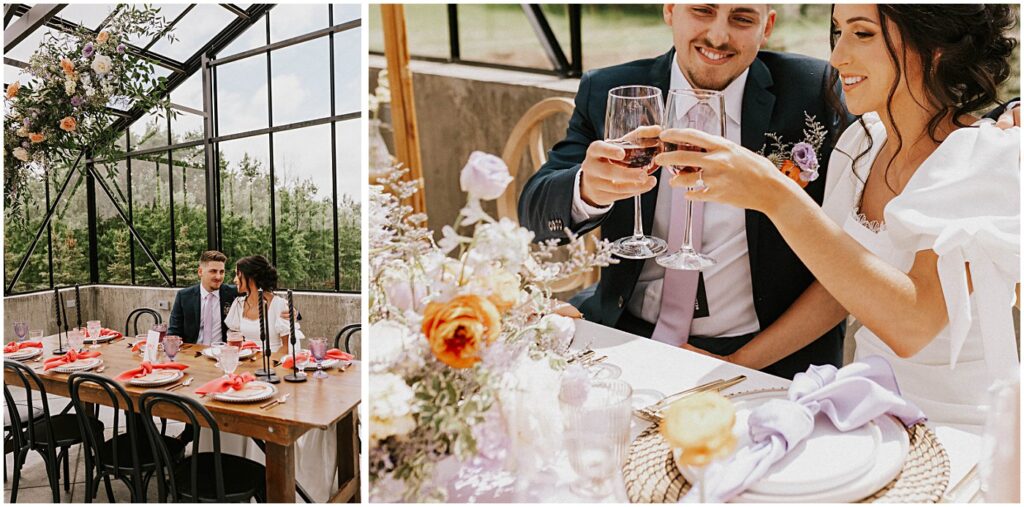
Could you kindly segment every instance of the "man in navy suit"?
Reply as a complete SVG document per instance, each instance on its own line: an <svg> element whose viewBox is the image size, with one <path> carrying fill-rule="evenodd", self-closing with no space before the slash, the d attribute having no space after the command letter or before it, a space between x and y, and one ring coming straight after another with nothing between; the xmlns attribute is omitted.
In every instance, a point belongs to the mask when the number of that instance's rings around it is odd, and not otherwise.
<svg viewBox="0 0 1024 507"><path fill-rule="evenodd" d="M641 194L644 231L667 239L670 228L683 227L670 214L672 191L662 170L652 174L610 163L625 156L621 149L603 141L606 103L609 89L624 85L647 85L660 88L666 97L669 89L694 88L721 90L725 95L726 137L758 152L767 142L766 133L774 133L790 144L804 140L805 114L813 116L830 131L819 156L821 175L805 189L820 205L831 146L846 118L825 103L830 84L828 62L803 56L759 50L773 29L776 13L766 5L664 5L664 19L672 27L674 48L659 57L587 72L581 79L566 137L552 148L548 161L525 185L518 207L521 222L536 233L536 241L565 237L564 227L579 235L600 226L602 238L613 240L633 234L633 196ZM703 243L696 246L718 263L702 272L691 300L695 301L687 335L672 338L718 355L732 355L767 328L801 297L814 278L762 213L709 203L703 210ZM586 319L644 336L652 336L661 321L673 318L672 311L663 311L663 289L669 279L654 260L623 260L602 270L600 282L573 299ZM759 365L764 371L788 378L814 364L841 364L845 325L821 321L809 310L804 319L790 319L761 340L803 342L808 344L771 365ZM665 301L683 296L666 290Z"/></svg>
<svg viewBox="0 0 1024 507"><path fill-rule="evenodd" d="M202 253L199 262L198 272L200 283L181 290L176 295L170 318L168 334L182 337L185 343L198 343L208 345L216 341L225 341L227 329L223 322L224 318L238 294L237 290L233 285L224 284L226 257L222 252L210 250Z"/></svg>

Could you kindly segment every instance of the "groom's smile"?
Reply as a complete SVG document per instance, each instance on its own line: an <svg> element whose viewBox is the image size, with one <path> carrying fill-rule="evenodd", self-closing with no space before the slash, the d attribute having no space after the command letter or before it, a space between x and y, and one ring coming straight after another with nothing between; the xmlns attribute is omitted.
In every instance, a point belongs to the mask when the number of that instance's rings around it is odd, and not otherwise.
<svg viewBox="0 0 1024 507"><path fill-rule="evenodd" d="M727 63L735 56L736 52L720 51L704 46L695 45L695 49L701 60L710 65L723 65Z"/></svg>

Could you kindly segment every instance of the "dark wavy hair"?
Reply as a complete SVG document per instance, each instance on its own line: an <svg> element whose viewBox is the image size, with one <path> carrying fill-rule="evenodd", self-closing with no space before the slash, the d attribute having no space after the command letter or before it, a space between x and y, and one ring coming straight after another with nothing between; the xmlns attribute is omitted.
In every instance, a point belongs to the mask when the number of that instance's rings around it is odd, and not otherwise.
<svg viewBox="0 0 1024 507"><path fill-rule="evenodd" d="M236 263L236 270L242 279L241 282L245 285L243 280L249 280L253 281L257 289L262 289L265 291L273 291L277 289L278 285L278 273L275 267L262 255L255 255L239 259Z"/></svg>
<svg viewBox="0 0 1024 507"><path fill-rule="evenodd" d="M959 118L997 102L997 87L1009 77L1011 71L1009 59L1018 42L1007 34L1019 20L1009 4L878 4L882 35L891 60L896 68L896 78L890 88L885 110L892 119L892 102L911 50L920 58L928 103L920 105L936 111L928 123L927 133L934 142L942 142L937 133L944 118L951 117L957 127L966 127ZM829 104L840 104L835 88L839 78L838 71L832 67ZM897 143L896 154L902 150L903 139L894 119L892 135ZM890 20L899 34L903 48L896 48L889 30ZM834 22L831 28L831 48L836 48L837 32ZM855 163L870 151L873 144L869 136L868 149L852 158ZM886 185L895 192L888 183L888 165L885 176ZM857 122L866 130L866 125L861 117Z"/></svg>

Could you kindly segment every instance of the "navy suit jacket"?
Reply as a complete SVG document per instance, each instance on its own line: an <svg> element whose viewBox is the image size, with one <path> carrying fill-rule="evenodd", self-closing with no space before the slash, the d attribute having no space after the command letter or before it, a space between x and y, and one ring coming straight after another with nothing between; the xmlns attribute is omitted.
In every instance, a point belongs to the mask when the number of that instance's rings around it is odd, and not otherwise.
<svg viewBox="0 0 1024 507"><path fill-rule="evenodd" d="M545 165L527 181L519 200L518 211L521 223L536 234L535 240L564 239L563 227L569 227L578 235L600 226L602 238L612 240L633 234L633 199L617 201L608 214L585 223L573 224L571 213L574 182L589 145L603 138L607 93L612 88L624 85L647 85L659 87L667 97L675 50L657 57L586 72L581 79L566 137L554 146ZM819 155L820 177L804 189L821 205L831 147L838 132L841 117L827 107L825 97L829 84L827 62L795 54L761 51L750 67L743 95L741 145L756 152L767 143L765 133L774 132L790 143L804 140L805 114L815 116L830 132ZM747 209L745 219L755 310L762 329L769 326L804 292L814 278L764 214ZM580 308L586 319L613 327L617 325L641 272L643 261L620 259L620 263L602 269L600 281L593 296L583 302ZM814 364L841 364L845 324L840 324L803 349L764 370L788 378ZM656 187L641 196L644 228L649 232L652 228L657 192ZM654 174L660 179L663 171Z"/></svg>
<svg viewBox="0 0 1024 507"><path fill-rule="evenodd" d="M199 284L180 290L177 294L172 308L168 330L169 335L179 336L187 343L197 343L200 329L201 317L201 293ZM226 340L227 327L222 322L234 301L239 295L234 285L222 284L219 290L219 295L221 308L219 313L221 320L221 328L222 340Z"/></svg>

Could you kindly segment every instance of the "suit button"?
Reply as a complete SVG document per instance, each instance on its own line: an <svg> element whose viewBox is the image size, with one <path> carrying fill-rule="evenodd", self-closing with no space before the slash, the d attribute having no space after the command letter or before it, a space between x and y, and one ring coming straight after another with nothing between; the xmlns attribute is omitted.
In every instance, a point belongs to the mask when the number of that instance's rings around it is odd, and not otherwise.
<svg viewBox="0 0 1024 507"><path fill-rule="evenodd" d="M620 296L617 303L619 308L621 308L623 307L625 302L623 297L621 296Z"/></svg>

